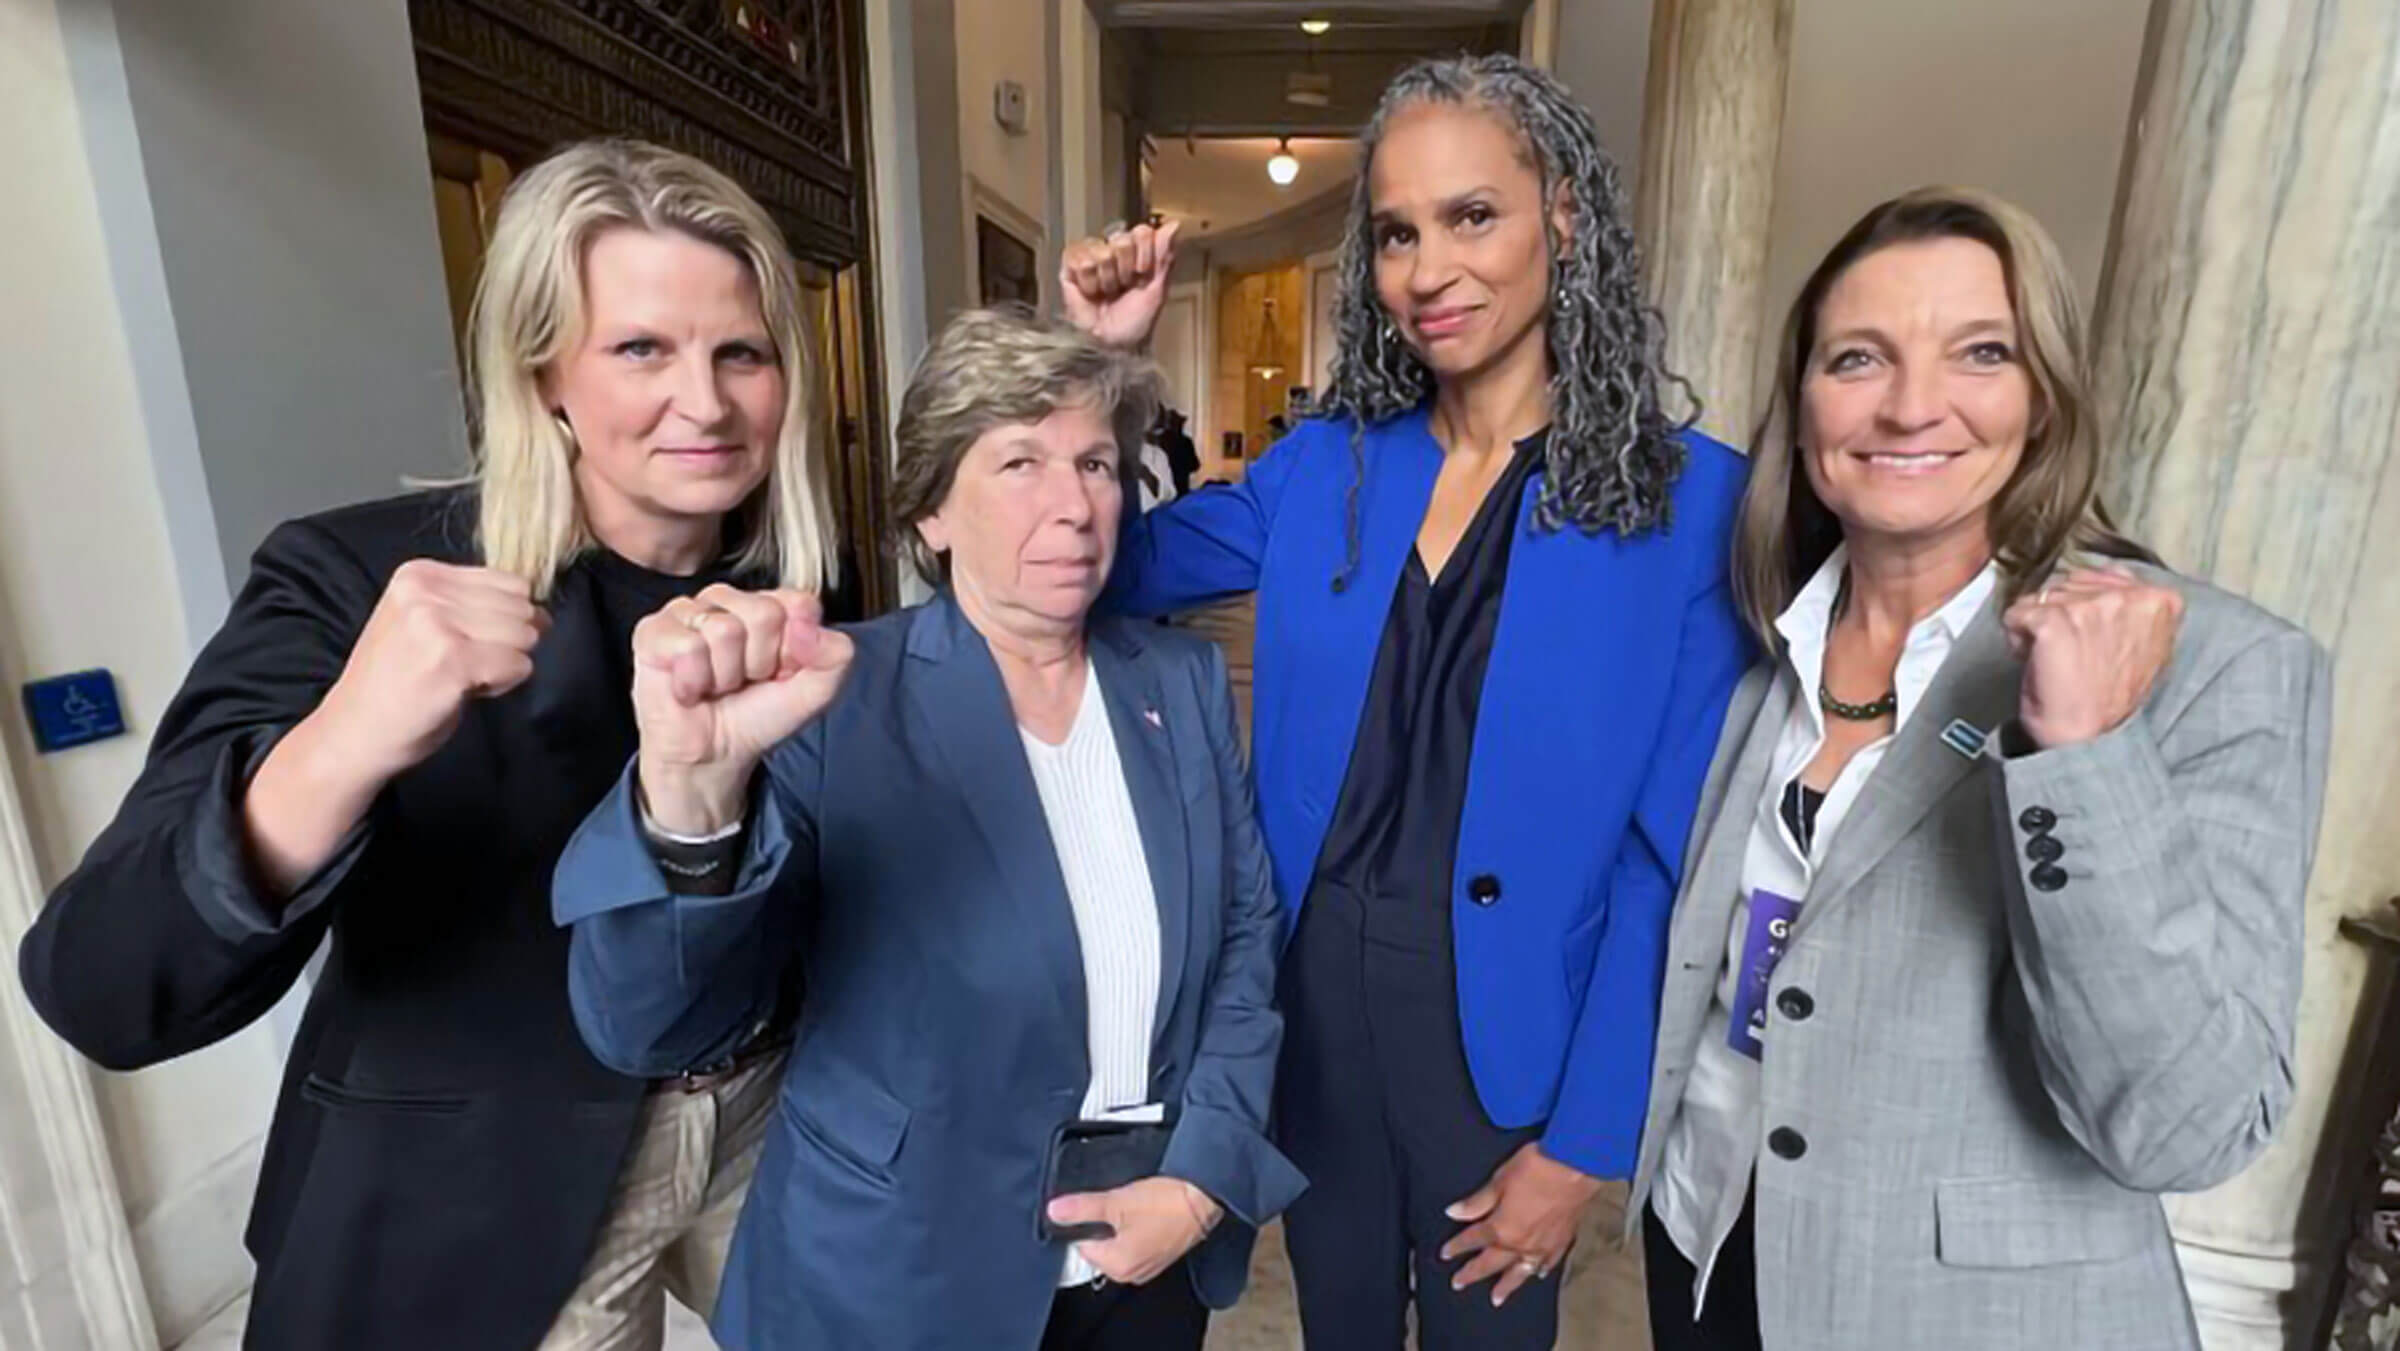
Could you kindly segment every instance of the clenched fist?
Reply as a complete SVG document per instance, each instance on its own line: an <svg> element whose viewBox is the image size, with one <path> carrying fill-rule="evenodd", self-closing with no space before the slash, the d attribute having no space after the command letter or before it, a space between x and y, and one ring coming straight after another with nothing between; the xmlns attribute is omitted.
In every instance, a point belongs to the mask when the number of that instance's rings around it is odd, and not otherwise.
<svg viewBox="0 0 2400 1351"><path fill-rule="evenodd" d="M2066 574L2012 605L2002 619L2013 649L2024 667L2020 693L2019 725L2040 748L2051 749L2090 741L2116 728L2137 711L2171 658L2183 609L2182 595L2171 588L2146 583L2120 568L2098 568Z"/></svg>
<svg viewBox="0 0 2400 1351"><path fill-rule="evenodd" d="M1163 305L1179 224L1172 221L1159 228L1143 225L1102 238L1080 240L1062 254L1060 280L1065 314L1072 324L1105 345L1130 350L1140 348L1149 338Z"/></svg>
<svg viewBox="0 0 2400 1351"><path fill-rule="evenodd" d="M318 712L325 733L362 775L380 783L425 760L452 736L470 699L506 693L533 674L533 651L550 623L523 578L495 570L418 559L397 567Z"/></svg>
<svg viewBox="0 0 2400 1351"><path fill-rule="evenodd" d="M827 706L838 691L854 652L850 638L824 625L816 596L791 590L745 592L719 583L693 597L677 599L639 623L634 632L634 705L640 736L638 775L652 819L670 832L709 833L740 820L751 775L770 748L800 730Z"/></svg>

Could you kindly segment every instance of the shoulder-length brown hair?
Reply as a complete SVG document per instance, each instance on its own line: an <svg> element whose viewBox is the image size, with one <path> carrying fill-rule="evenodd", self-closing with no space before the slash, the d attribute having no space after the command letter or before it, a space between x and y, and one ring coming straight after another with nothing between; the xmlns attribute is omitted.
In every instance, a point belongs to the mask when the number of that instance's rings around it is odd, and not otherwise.
<svg viewBox="0 0 2400 1351"><path fill-rule="evenodd" d="M1769 407L1753 440L1752 470L1742 503L1735 547L1734 584L1744 618L1769 651L1781 650L1775 620L1842 541L1841 524L1813 491L1796 445L1803 383L1816 347L1818 314L1833 285L1860 259L1891 245L1946 238L1970 239L1992 249L2002 264L2016 321L2018 353L2031 381L2034 408L2027 442L2016 470L1991 503L1991 536L2008 598L2043 580L2071 553L2151 560L2149 552L2119 532L2098 499L2100 440L2082 320L2070 277L2051 238L2030 215L1994 195L1963 187L1923 187L1875 206L1845 233L1809 275L1783 326Z"/></svg>

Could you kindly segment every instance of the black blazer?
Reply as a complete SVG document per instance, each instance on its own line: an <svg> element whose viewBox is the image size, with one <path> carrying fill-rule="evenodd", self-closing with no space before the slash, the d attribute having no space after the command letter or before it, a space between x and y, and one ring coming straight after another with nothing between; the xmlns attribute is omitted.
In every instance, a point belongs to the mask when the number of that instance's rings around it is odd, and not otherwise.
<svg viewBox="0 0 2400 1351"><path fill-rule="evenodd" d="M21 978L38 1013L81 1052L111 1069L149 1066L227 1037L271 1008L330 930L333 944L287 1063L246 1239L259 1266L246 1345L254 1351L525 1351L541 1338L580 1273L633 1129L646 1082L607 1070L586 1051L567 1002L568 937L549 921L550 871L568 836L624 769L637 741L628 690L618 687L591 576L580 566L562 576L531 680L506 696L474 704L442 750L392 783L336 858L279 908L252 890L238 814L240 791L279 736L312 710L333 682L394 568L413 557L473 563L471 495L432 492L286 522L264 542L224 628L209 642L157 728L147 764L115 819L51 898L20 950Z"/></svg>

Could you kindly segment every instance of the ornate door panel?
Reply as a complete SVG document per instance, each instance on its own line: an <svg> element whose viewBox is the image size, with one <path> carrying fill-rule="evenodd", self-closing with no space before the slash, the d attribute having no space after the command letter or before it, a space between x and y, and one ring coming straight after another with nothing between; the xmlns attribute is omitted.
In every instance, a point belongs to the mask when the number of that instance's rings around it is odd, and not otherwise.
<svg viewBox="0 0 2400 1351"><path fill-rule="evenodd" d="M730 174L769 208L804 266L803 310L817 322L816 383L826 396L827 461L850 557L870 614L896 602L894 563L888 544L882 383L876 361L862 42L857 0L410 0L421 93L436 157L465 148L520 168L559 144L596 135L634 136L694 154ZM468 177L437 162L436 181Z"/></svg>

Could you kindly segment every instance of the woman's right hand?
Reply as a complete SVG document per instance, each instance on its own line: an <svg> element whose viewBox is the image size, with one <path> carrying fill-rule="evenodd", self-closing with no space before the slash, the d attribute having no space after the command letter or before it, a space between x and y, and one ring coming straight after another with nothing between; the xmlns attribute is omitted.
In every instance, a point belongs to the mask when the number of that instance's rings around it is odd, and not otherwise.
<svg viewBox="0 0 2400 1351"><path fill-rule="evenodd" d="M669 832L709 834L742 818L751 774L770 748L802 729L831 703L855 653L849 637L824 625L816 596L792 590L746 592L719 583L693 597L676 599L635 628L633 702L640 735L638 774L651 819Z"/></svg>
<svg viewBox="0 0 2400 1351"><path fill-rule="evenodd" d="M1105 345L1127 350L1139 350L1149 339L1163 306L1179 223L1171 221L1157 229L1145 224L1102 238L1088 238L1071 245L1062 256L1060 278L1065 314L1072 324Z"/></svg>
<svg viewBox="0 0 2400 1351"><path fill-rule="evenodd" d="M312 717L329 750L378 785L430 757L456 731L469 699L507 693L531 676L534 651L549 623L523 578L491 569L416 559L402 564L394 572L352 648L344 668Z"/></svg>

